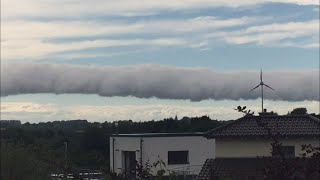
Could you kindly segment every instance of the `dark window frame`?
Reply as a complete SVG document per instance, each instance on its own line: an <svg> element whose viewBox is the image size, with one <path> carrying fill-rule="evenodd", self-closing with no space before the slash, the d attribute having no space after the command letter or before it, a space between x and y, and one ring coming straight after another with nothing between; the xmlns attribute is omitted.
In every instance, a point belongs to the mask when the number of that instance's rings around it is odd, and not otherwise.
<svg viewBox="0 0 320 180"><path fill-rule="evenodd" d="M281 154L282 152L285 158L295 158L295 146L280 146L280 147ZM280 155L278 154L279 153L274 151L276 150L273 150L272 155L272 157L280 157Z"/></svg>
<svg viewBox="0 0 320 180"><path fill-rule="evenodd" d="M168 165L176 165L185 164L189 164L189 152L188 150L185 150L181 151L168 151L167 156L168 154Z"/></svg>

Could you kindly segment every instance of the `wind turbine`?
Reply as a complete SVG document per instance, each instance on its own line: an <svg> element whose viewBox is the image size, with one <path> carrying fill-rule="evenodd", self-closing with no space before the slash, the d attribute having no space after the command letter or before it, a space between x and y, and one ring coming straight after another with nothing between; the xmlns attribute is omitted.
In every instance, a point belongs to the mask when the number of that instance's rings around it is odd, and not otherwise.
<svg viewBox="0 0 320 180"><path fill-rule="evenodd" d="M262 70L261 68L260 75L260 83L255 87L248 92L250 92L254 90L260 86L261 86L261 91L262 105L262 111L261 112L265 111L264 110L263 105L264 96L263 87L265 86L272 90L275 90L273 88L268 85L264 83L262 79L263 79L262 76Z"/></svg>

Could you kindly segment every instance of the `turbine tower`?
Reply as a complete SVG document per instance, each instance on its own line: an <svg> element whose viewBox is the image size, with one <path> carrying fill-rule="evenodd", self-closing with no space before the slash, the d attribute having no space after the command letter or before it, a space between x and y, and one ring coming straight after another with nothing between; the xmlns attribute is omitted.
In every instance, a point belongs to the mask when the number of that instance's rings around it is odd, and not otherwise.
<svg viewBox="0 0 320 180"><path fill-rule="evenodd" d="M263 86L265 86L272 90L274 90L273 88L263 82L262 74L262 70L261 68L260 75L260 83L255 87L248 92L250 92L254 90L260 86L261 86L261 92L262 106L262 111L260 112L264 112L263 102L264 98L264 95Z"/></svg>

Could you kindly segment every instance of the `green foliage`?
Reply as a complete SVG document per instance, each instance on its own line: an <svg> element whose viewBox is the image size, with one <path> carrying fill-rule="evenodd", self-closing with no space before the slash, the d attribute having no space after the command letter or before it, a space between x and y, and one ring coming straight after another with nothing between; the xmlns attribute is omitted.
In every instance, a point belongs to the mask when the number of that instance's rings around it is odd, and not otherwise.
<svg viewBox="0 0 320 180"><path fill-rule="evenodd" d="M166 167L166 165L164 161L163 161L159 158L160 159L156 161L153 165L156 169L159 168L159 171L158 169L156 175L157 173L157 175L155 179L158 180L162 180L164 175L166 171L164 168Z"/></svg>
<svg viewBox="0 0 320 180"><path fill-rule="evenodd" d="M180 120L176 120L172 118L167 118L163 120L159 121L153 121L155 120L150 121L140 122L134 122L130 120L124 121L118 121L118 127L119 133L125 134L136 133L169 133L192 132L202 132L210 130L216 127L225 123L225 121L212 120L207 116L204 116L200 117L194 117L190 118L188 117L184 117ZM105 121L104 126L110 128L110 125L107 125L107 121L106 123ZM115 133L115 128L113 131L109 129L108 131L114 133Z"/></svg>
<svg viewBox="0 0 320 180"><path fill-rule="evenodd" d="M320 145L319 147L315 147L310 144L305 144L301 146L301 149L303 153L300 154L301 157L307 157L309 156L313 158L320 158Z"/></svg>
<svg viewBox="0 0 320 180"><path fill-rule="evenodd" d="M23 142L14 142L5 140L1 140L1 179L4 180L20 179L23 180L39 180L48 179L50 170L50 164L47 163L41 160L35 152L32 147L23 145Z"/></svg>
<svg viewBox="0 0 320 180"><path fill-rule="evenodd" d="M137 175L136 180L152 180L153 178L152 173L151 175L151 170L153 166L152 165L148 160L144 165L139 163L136 164L136 174L137 172L136 177Z"/></svg>
<svg viewBox="0 0 320 180"><path fill-rule="evenodd" d="M163 177L166 171L166 169L165 171L166 165L164 161L163 161L159 158L157 161L152 164L148 161L143 165L138 162L136 165L137 180L163 180ZM153 167L154 169L158 169L155 177L152 175L152 171Z"/></svg>
<svg viewBox="0 0 320 180"><path fill-rule="evenodd" d="M296 108L291 111L290 114L295 115L303 115L307 114L307 109L303 107L299 107L301 108Z"/></svg>
<svg viewBox="0 0 320 180"><path fill-rule="evenodd" d="M65 148L64 143L68 141L68 169L74 169L87 168L100 170L109 174L109 135L116 133L115 123L111 122L98 123L96 122L92 123L85 120L73 120L71 121L64 121L44 122L36 124L29 123L21 124L20 121L1 121L1 142L3 145L1 147L1 179L5 180L18 179L48 179L49 173L63 173L66 164L65 157ZM216 127L225 123L225 121L212 120L207 116L189 118L185 117L180 120L169 118L159 121L134 122L130 120L124 120L118 121L118 133L153 133L167 132L171 133L186 132L204 132ZM148 177L148 167L144 167L142 177ZM162 170L158 172L159 176L164 173ZM161 163L156 166L164 167ZM151 167L155 166L152 163Z"/></svg>
<svg viewBox="0 0 320 180"><path fill-rule="evenodd" d="M252 115L255 113L250 111L252 110L246 110L246 106L240 107L242 106L237 106L237 108L233 109L244 114L245 115Z"/></svg>

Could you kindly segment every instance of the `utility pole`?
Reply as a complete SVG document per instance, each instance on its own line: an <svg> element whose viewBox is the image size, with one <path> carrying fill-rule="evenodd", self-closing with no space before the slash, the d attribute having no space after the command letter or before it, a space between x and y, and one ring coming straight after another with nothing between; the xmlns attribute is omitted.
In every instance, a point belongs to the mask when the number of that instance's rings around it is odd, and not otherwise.
<svg viewBox="0 0 320 180"><path fill-rule="evenodd" d="M117 136L119 133L119 126L118 122L115 122L115 132Z"/></svg>
<svg viewBox="0 0 320 180"><path fill-rule="evenodd" d="M64 175L64 179L67 179L68 171L67 173L68 169L68 142L66 141L64 142L65 148L65 162Z"/></svg>
<svg viewBox="0 0 320 180"><path fill-rule="evenodd" d="M262 83L261 88L261 96L262 100L261 98L262 102L262 108L261 113L265 112L264 111L264 106L263 105L264 101L263 103L264 98L263 85Z"/></svg>

